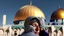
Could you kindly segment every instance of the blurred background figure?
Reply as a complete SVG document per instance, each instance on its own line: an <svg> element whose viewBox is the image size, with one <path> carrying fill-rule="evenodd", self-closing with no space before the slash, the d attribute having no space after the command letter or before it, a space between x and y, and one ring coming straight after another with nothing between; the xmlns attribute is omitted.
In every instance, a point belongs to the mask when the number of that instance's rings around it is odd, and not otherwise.
<svg viewBox="0 0 64 36"><path fill-rule="evenodd" d="M62 26L63 32L63 36L64 36L64 26Z"/></svg>
<svg viewBox="0 0 64 36"><path fill-rule="evenodd" d="M4 30L0 29L0 36L3 36L3 31Z"/></svg>
<svg viewBox="0 0 64 36"><path fill-rule="evenodd" d="M55 30L54 32L54 36L58 36L58 30Z"/></svg>
<svg viewBox="0 0 64 36"><path fill-rule="evenodd" d="M9 27L6 31L7 35L8 36L9 34Z"/></svg>
<svg viewBox="0 0 64 36"><path fill-rule="evenodd" d="M19 29L21 28L18 28L17 31L17 36L20 34L20 30Z"/></svg>
<svg viewBox="0 0 64 36"><path fill-rule="evenodd" d="M19 35L23 35L22 34L24 31L24 29L20 29L19 32L20 30Z"/></svg>
<svg viewBox="0 0 64 36"><path fill-rule="evenodd" d="M14 29L12 27L11 33L12 31L11 36L14 36Z"/></svg>
<svg viewBox="0 0 64 36"><path fill-rule="evenodd" d="M17 31L15 31L14 34L14 36L17 36Z"/></svg>
<svg viewBox="0 0 64 36"><path fill-rule="evenodd" d="M48 29L49 36L52 36L52 28L50 26Z"/></svg>
<svg viewBox="0 0 64 36"><path fill-rule="evenodd" d="M51 27L52 31L52 36L58 35L56 34L56 30L55 26L52 25Z"/></svg>
<svg viewBox="0 0 64 36"><path fill-rule="evenodd" d="M40 23L41 27L40 25L40 31L39 36L49 36L48 32L46 31L44 25L45 25L45 21L44 23L43 19L40 18Z"/></svg>
<svg viewBox="0 0 64 36"><path fill-rule="evenodd" d="M58 36L63 36L63 31L62 26L58 31Z"/></svg>
<svg viewBox="0 0 64 36"><path fill-rule="evenodd" d="M57 36L57 31L55 27L54 26L50 26L49 28L48 26L48 30L49 36Z"/></svg>

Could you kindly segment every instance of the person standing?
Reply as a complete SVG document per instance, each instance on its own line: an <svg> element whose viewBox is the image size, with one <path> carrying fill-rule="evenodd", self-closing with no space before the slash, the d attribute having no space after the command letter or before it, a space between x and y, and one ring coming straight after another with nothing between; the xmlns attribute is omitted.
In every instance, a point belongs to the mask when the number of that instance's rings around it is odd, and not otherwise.
<svg viewBox="0 0 64 36"><path fill-rule="evenodd" d="M21 35L18 36L39 36L40 28L40 20L38 18L34 17L29 17L25 20L24 27L24 33Z"/></svg>

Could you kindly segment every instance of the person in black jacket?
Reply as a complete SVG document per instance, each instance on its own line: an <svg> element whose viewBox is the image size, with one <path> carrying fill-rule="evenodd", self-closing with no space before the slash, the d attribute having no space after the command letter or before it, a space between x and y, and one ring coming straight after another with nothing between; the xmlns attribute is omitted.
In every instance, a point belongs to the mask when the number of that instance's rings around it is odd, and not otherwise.
<svg viewBox="0 0 64 36"><path fill-rule="evenodd" d="M41 18L40 21L40 26L41 24L40 29L39 36L49 36L49 33L46 32L44 28L45 22L46 21L42 21L45 19Z"/></svg>

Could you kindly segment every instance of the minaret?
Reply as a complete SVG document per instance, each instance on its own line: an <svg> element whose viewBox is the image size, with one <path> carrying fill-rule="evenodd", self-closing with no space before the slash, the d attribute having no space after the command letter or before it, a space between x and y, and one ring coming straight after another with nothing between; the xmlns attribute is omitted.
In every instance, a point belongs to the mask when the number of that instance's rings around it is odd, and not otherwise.
<svg viewBox="0 0 64 36"><path fill-rule="evenodd" d="M6 15L3 15L3 27L6 23Z"/></svg>
<svg viewBox="0 0 64 36"><path fill-rule="evenodd" d="M30 5L32 5L32 1L30 1Z"/></svg>

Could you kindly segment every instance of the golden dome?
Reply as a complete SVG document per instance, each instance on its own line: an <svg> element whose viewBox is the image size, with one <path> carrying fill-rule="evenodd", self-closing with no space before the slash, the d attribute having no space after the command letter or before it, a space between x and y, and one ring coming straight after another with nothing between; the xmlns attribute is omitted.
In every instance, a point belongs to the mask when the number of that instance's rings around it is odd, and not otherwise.
<svg viewBox="0 0 64 36"><path fill-rule="evenodd" d="M37 17L41 17L45 19L44 13L38 8L35 6L31 5L28 5L21 7L16 14L14 18L14 21L21 20L25 20L27 17L32 16Z"/></svg>
<svg viewBox="0 0 64 36"><path fill-rule="evenodd" d="M51 18L51 20L58 19L64 19L64 9L60 8L58 9L52 13Z"/></svg>

